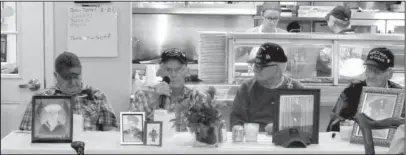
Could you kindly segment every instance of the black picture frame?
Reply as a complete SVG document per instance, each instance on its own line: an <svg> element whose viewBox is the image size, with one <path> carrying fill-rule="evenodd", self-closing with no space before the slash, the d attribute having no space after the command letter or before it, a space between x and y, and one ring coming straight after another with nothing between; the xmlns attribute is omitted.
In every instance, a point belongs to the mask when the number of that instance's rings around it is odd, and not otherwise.
<svg viewBox="0 0 406 155"><path fill-rule="evenodd" d="M120 143L123 145L145 145L145 118L145 112L121 112L120 115L120 139L121 139ZM135 122L131 121L132 122L134 123L135 127L131 128L129 124L125 123L128 118L128 116L135 116L136 120ZM134 139L137 139L138 137L140 141L134 141ZM136 126L138 125L142 126L140 127ZM125 139L129 139L128 141ZM136 131L139 130L141 131ZM141 135L136 135L139 134Z"/></svg>
<svg viewBox="0 0 406 155"><path fill-rule="evenodd" d="M281 102L281 98L286 96L299 97L312 96L313 98L313 106L311 107L306 107L308 108L312 108L312 113L311 117L312 124L310 125L312 138L311 141L312 144L318 144L319 142L319 128L320 106L320 89L277 89L275 90L277 95L275 104L276 104L274 112L275 116L273 118L273 131L276 132L280 131L281 125L280 118L286 116L290 116L294 117L291 111L288 115L281 116L281 112L280 108L283 107ZM301 126L303 130L307 131L309 129L307 129L303 126ZM304 109L301 105L300 110ZM304 122L305 125L308 122ZM308 99L311 100L311 97ZM302 115L299 116L302 118ZM305 119L307 116L306 114Z"/></svg>
<svg viewBox="0 0 406 155"><path fill-rule="evenodd" d="M71 143L73 135L73 109L75 102L74 98L71 96L32 96L32 108L31 141L33 143ZM55 116L55 113L57 113L57 125L54 126L52 130L49 127L51 126L49 116ZM61 134L61 132L66 134L63 137ZM47 122L43 122L45 118ZM57 106L51 106L55 104ZM59 135L59 137L55 137Z"/></svg>
<svg viewBox="0 0 406 155"><path fill-rule="evenodd" d="M375 120L380 120L391 117L401 117L402 112L404 107L404 100L405 98L404 93L404 89L383 88L371 87L363 87L357 111L359 113L363 113ZM397 129L393 128L389 128L391 129L372 130L374 143L376 146L389 147L395 133ZM353 128L350 139L350 143L359 144L364 144L363 137L361 131L358 124L354 122ZM380 105L384 105L384 107L377 106L379 107L373 106L377 109L382 110L386 112L385 110L390 110L391 114L383 113L378 112L376 116L371 116L373 107L371 104L379 102L380 100L384 100L388 102L378 104ZM366 106L369 105L369 107ZM390 107L387 106L390 105ZM381 134L384 133L384 135Z"/></svg>
<svg viewBox="0 0 406 155"><path fill-rule="evenodd" d="M145 130L144 130L145 132L144 137L145 145L152 146L157 146L161 147L162 145L163 126L163 122L161 121L156 121L154 122L146 122L145 125ZM148 129L149 126L153 126L151 125L157 125L159 127L158 131L158 135L159 141L158 139L158 144L154 145L156 144L150 144L149 145L148 140L150 137L150 131Z"/></svg>

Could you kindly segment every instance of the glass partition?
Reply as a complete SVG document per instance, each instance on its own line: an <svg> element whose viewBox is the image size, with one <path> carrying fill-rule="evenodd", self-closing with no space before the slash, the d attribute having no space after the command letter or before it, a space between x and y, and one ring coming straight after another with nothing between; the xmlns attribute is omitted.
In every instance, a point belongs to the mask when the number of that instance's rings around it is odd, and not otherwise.
<svg viewBox="0 0 406 155"><path fill-rule="evenodd" d="M17 24L16 15L16 2L1 2L2 17L1 18L1 49L0 53L1 57L1 73L2 75L7 74L18 74L18 66L17 59L18 61L17 48Z"/></svg>
<svg viewBox="0 0 406 155"><path fill-rule="evenodd" d="M284 50L288 58L287 67L285 74L290 77L300 80L301 82L312 83L332 83L333 81L331 69L332 69L332 45L315 44L313 45L289 44L285 43L280 45ZM255 57L255 54L258 49L258 46L239 46L235 48L235 61L234 65L235 73L235 82L238 83L254 76L253 68L252 64L247 63L248 60Z"/></svg>
<svg viewBox="0 0 406 155"><path fill-rule="evenodd" d="M405 69L404 62L404 45L364 45L362 44L357 46L353 45L346 45L340 46L339 57L340 55L338 71L339 73L339 78L338 82L341 84L345 84L350 82L351 80L358 79L363 80L365 77L363 73L365 69L363 64L368 54L373 48L380 47L385 47L391 50L395 57L394 63L394 74L392 80L399 84L404 85L404 73Z"/></svg>

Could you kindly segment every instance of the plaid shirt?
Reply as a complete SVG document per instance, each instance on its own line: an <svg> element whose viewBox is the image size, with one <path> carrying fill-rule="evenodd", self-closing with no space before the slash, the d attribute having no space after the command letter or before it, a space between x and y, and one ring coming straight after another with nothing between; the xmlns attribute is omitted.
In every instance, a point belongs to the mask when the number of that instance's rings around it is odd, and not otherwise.
<svg viewBox="0 0 406 155"><path fill-rule="evenodd" d="M169 112L175 113L176 120L176 131L181 132L187 131L187 127L186 120L184 113L191 105L203 103L207 98L206 94L201 93L195 89L191 89L184 86L184 94L179 97L170 97L170 104L165 106L166 110ZM146 121L153 121L154 115L154 110L159 107L159 96L153 92L148 90L138 90L132 95L133 97L131 103L129 111L134 112L145 112L146 117Z"/></svg>
<svg viewBox="0 0 406 155"><path fill-rule="evenodd" d="M113 110L110 104L108 104L105 94L101 91L90 86L84 86L82 92L75 96L76 105L73 107L74 113L81 113L84 118L84 131L99 131L103 130L101 126L103 125L107 125L111 126L118 127L117 119ZM32 124L32 100L27 107L20 126L20 130L31 130ZM35 94L42 96L54 96L52 95L61 96L67 96L61 92L57 87L53 87L42 92Z"/></svg>

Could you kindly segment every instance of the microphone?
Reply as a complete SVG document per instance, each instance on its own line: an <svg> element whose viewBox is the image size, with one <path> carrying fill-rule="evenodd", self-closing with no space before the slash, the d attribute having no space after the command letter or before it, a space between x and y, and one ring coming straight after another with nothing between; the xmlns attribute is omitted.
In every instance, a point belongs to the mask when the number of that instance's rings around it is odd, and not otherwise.
<svg viewBox="0 0 406 155"><path fill-rule="evenodd" d="M159 100L159 108L164 109L165 109L166 99L167 101L167 96L165 95L160 95ZM163 82L167 82L165 83L170 84L170 78L167 76L166 75L163 79Z"/></svg>

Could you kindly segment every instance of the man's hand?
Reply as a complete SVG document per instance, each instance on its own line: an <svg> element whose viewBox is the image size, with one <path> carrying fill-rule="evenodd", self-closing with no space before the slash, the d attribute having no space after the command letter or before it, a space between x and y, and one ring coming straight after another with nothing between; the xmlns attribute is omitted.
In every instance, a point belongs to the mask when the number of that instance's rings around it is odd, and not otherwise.
<svg viewBox="0 0 406 155"><path fill-rule="evenodd" d="M169 86L170 85L165 82L161 82L159 83L154 86L155 90L155 93L158 95L163 95L170 96L171 90Z"/></svg>

